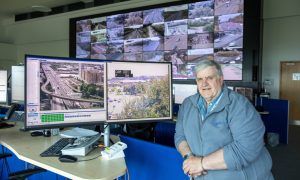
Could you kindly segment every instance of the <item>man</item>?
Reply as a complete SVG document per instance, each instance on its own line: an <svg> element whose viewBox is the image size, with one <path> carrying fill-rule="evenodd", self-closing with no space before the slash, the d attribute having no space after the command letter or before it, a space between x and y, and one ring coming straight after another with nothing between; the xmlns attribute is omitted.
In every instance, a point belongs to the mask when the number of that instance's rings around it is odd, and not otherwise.
<svg viewBox="0 0 300 180"><path fill-rule="evenodd" d="M195 68L196 74L196 81L199 92L185 99L179 110L176 126L175 141L176 148L184 158L183 167L184 173L196 179L201 179L204 175L206 180L214 179L220 180L224 179L233 180L253 179L262 180L274 180L271 171L272 161L270 156L264 145L263 137L265 129L260 117L251 103L243 96L235 92L228 89L223 82L223 74L220 65L214 61L204 60L198 63Z"/></svg>

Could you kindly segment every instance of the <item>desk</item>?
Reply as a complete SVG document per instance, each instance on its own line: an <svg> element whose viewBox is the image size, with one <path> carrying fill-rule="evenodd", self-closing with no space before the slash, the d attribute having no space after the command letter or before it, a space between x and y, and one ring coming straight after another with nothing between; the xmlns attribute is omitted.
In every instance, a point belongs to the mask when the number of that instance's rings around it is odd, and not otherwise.
<svg viewBox="0 0 300 180"><path fill-rule="evenodd" d="M109 180L114 179L121 176L125 174L127 169L125 159L121 158L113 160L104 160L100 158L95 159L90 161L86 161L73 163L61 163L57 157L40 157L40 153L53 144L60 138L59 136L45 137L41 136L37 137L31 137L29 132L23 132L19 130L22 124L18 122L15 127L6 129L0 129L0 144L11 150L19 159L48 170L71 179L94 179ZM85 157L80 157L77 159L89 159L98 155L99 155L100 151L99 149L95 149Z"/></svg>

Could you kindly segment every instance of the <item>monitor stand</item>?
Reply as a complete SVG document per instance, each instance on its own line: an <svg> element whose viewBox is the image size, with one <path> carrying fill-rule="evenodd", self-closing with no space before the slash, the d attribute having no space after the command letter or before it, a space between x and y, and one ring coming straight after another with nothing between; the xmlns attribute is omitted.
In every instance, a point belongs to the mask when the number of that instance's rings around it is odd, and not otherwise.
<svg viewBox="0 0 300 180"><path fill-rule="evenodd" d="M104 126L104 145L105 147L109 147L110 145L110 125L106 123Z"/></svg>
<svg viewBox="0 0 300 180"><path fill-rule="evenodd" d="M73 128L68 130L62 131L60 132L60 136L68 138L77 138L89 136L93 136L99 134L98 132L92 130L81 128L75 127L77 128Z"/></svg>

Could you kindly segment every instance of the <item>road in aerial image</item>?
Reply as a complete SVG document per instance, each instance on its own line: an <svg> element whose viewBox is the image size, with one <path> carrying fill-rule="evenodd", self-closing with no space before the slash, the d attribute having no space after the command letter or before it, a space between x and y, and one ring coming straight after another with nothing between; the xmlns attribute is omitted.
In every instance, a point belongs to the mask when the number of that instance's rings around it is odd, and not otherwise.
<svg viewBox="0 0 300 180"><path fill-rule="evenodd" d="M165 8L164 15L166 23L167 21L171 21L183 19L188 19L188 8L187 4L183 5L175 6Z"/></svg>
<svg viewBox="0 0 300 180"><path fill-rule="evenodd" d="M159 8L157 9L147 10L143 11L143 24L150 24L160 22L164 22L163 12L163 8Z"/></svg>
<svg viewBox="0 0 300 180"><path fill-rule="evenodd" d="M177 35L175 36L169 36L165 37L164 42L165 50L170 50L183 49L187 49L187 35Z"/></svg>
<svg viewBox="0 0 300 180"><path fill-rule="evenodd" d="M144 33L143 32L143 25L135 25L137 26L125 27L124 30L124 39L128 40L129 39L135 39L142 38L146 37Z"/></svg>
<svg viewBox="0 0 300 180"><path fill-rule="evenodd" d="M228 14L230 15L225 15L219 16L216 18L215 31L230 31L239 32L243 32L243 14Z"/></svg>
<svg viewBox="0 0 300 180"><path fill-rule="evenodd" d="M108 41L123 40L124 38L124 28L122 27L117 28L107 29L107 39Z"/></svg>
<svg viewBox="0 0 300 180"><path fill-rule="evenodd" d="M201 34L189 34L188 37L188 49L198 49L209 48L213 48L213 33L205 33Z"/></svg>
<svg viewBox="0 0 300 180"><path fill-rule="evenodd" d="M165 24L165 36L176 35L183 35L187 34L187 20L179 20L175 21L167 22Z"/></svg>
<svg viewBox="0 0 300 180"><path fill-rule="evenodd" d="M151 51L153 52L149 51L151 52L144 52L143 55L143 59L144 61L148 61L157 62L164 61L164 52L162 51Z"/></svg>
<svg viewBox="0 0 300 180"><path fill-rule="evenodd" d="M92 55L97 54L105 54L107 49L107 45L106 42L104 43L92 43L91 46L92 46L91 49L91 53Z"/></svg>
<svg viewBox="0 0 300 180"><path fill-rule="evenodd" d="M214 39L214 46L215 48L219 48L231 46L242 47L243 41L243 34L240 32L217 32L219 33L215 33L215 37L218 37Z"/></svg>
<svg viewBox="0 0 300 180"><path fill-rule="evenodd" d="M119 40L117 41L110 41L106 44L108 44L107 53L107 54L122 53L123 53L124 49L124 44L123 40Z"/></svg>
<svg viewBox="0 0 300 180"><path fill-rule="evenodd" d="M189 18L192 19L202 17L214 16L214 2L211 0L209 1L205 1L193 3L189 4Z"/></svg>
<svg viewBox="0 0 300 180"><path fill-rule="evenodd" d="M219 0L215 1L215 15L233 14L236 13L243 13L244 1L244 0Z"/></svg>
<svg viewBox="0 0 300 180"><path fill-rule="evenodd" d="M242 50L240 49L230 49L232 50L226 49L227 50L221 49L215 49L215 61L216 61L221 64L242 64L243 57L242 56Z"/></svg>
<svg viewBox="0 0 300 180"><path fill-rule="evenodd" d="M116 28L123 27L124 25L124 14L119 14L117 15L107 16L107 29Z"/></svg>
<svg viewBox="0 0 300 180"><path fill-rule="evenodd" d="M88 64L72 63L43 62L41 65L40 80L41 78L41 95L40 99L41 105L41 110L53 110L76 109L83 109L104 108L104 64Z"/></svg>
<svg viewBox="0 0 300 180"><path fill-rule="evenodd" d="M188 34L202 33L209 32L213 32L214 25L213 27L214 21L214 17L212 16L210 17L203 17L195 19L189 19L188 22Z"/></svg>
<svg viewBox="0 0 300 180"><path fill-rule="evenodd" d="M92 31L97 30L104 29L108 28L106 26L106 17L98 17L100 18L95 18L91 19L92 23L91 28Z"/></svg>
<svg viewBox="0 0 300 180"><path fill-rule="evenodd" d="M151 37L159 37L164 36L165 27L163 22L159 22L161 23L155 23L147 25L146 24L143 28L143 31L144 35L142 35L146 38Z"/></svg>
<svg viewBox="0 0 300 180"><path fill-rule="evenodd" d="M143 51L155 51L164 50L164 38L162 37L154 37L150 38L147 38L143 40Z"/></svg>
<svg viewBox="0 0 300 180"><path fill-rule="evenodd" d="M107 32L106 34L106 29L101 29L103 30L92 31L91 34L91 41L92 43L97 42L106 42L107 40L106 36Z"/></svg>
<svg viewBox="0 0 300 180"><path fill-rule="evenodd" d="M125 40L124 43L124 51L125 53L138 52L142 52L143 50L143 40L141 39L133 39L129 40Z"/></svg>
<svg viewBox="0 0 300 180"><path fill-rule="evenodd" d="M242 80L242 64L225 64L221 65L224 76L224 80Z"/></svg>
<svg viewBox="0 0 300 180"><path fill-rule="evenodd" d="M125 14L124 21L125 22L124 25L126 27L138 25L142 25L143 23L143 15L142 11L137 11L139 12L132 12Z"/></svg>
<svg viewBox="0 0 300 180"><path fill-rule="evenodd" d="M88 20L80 20L82 21L78 21L76 24L76 31L77 33L82 32L91 31L91 25L92 21Z"/></svg>
<svg viewBox="0 0 300 180"><path fill-rule="evenodd" d="M105 55L107 60L124 60L124 54L120 52L116 52L118 53L109 53Z"/></svg>
<svg viewBox="0 0 300 180"><path fill-rule="evenodd" d="M143 61L143 54L140 52L136 53L124 53L124 60L133 61Z"/></svg>

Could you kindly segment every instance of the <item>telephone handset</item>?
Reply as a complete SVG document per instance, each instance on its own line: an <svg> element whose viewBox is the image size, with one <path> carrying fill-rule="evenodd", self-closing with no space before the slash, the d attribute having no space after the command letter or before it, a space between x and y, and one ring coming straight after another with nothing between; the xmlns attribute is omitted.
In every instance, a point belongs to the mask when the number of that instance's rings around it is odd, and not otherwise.
<svg viewBox="0 0 300 180"><path fill-rule="evenodd" d="M19 107L19 105L17 104L11 104L10 108L8 109L6 113L4 118L2 119L5 120L9 120L12 115L13 115L14 111L18 109Z"/></svg>

